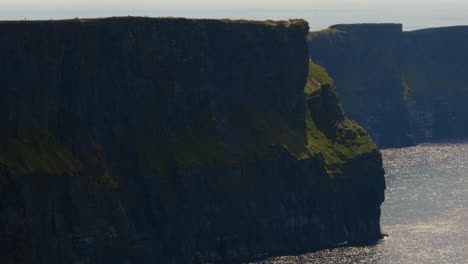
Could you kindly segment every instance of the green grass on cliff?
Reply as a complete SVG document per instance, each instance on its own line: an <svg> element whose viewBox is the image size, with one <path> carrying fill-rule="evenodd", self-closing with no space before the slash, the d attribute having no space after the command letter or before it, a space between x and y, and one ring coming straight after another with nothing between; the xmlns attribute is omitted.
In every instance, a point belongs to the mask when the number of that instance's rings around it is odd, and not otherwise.
<svg viewBox="0 0 468 264"><path fill-rule="evenodd" d="M342 166L348 162L366 153L374 151L378 148L368 135L366 131L355 122L346 118L342 120L336 120L333 131L335 133L326 133L318 128L318 120L314 120L311 115L311 111L306 105L306 120L307 148L310 154L323 156L328 167L329 171L332 175L340 175ZM322 85L330 84L333 85L333 81L323 68L310 61L309 66L309 74L307 83L304 90L305 96L308 97L322 89ZM308 155L302 155L304 158Z"/></svg>
<svg viewBox="0 0 468 264"><path fill-rule="evenodd" d="M68 149L56 141L50 134L34 125L26 124L14 124L0 131L0 164L8 168L12 173L17 175L24 174L40 174L40 173L52 175L71 174L78 172L82 167L82 163L71 154Z"/></svg>
<svg viewBox="0 0 468 264"><path fill-rule="evenodd" d="M323 67L317 64L316 64L311 60L309 60L309 72L306 85L304 91L306 95L307 96L320 89L321 85L327 84L334 85L332 78L331 78Z"/></svg>
<svg viewBox="0 0 468 264"><path fill-rule="evenodd" d="M0 166L6 168L13 176L18 177L26 175L34 175L40 177L44 175L66 175L78 177L81 182L92 188L98 188L102 187L111 188L116 188L118 185L110 174L110 170L104 158L101 148L97 143L93 143L94 152L88 153L84 153L78 157L72 153L67 147L59 142L56 138L33 122L20 122L7 124L0 130Z"/></svg>
<svg viewBox="0 0 468 264"><path fill-rule="evenodd" d="M323 155L327 164L332 167L344 164L349 161L365 153L370 152L378 148L372 140L371 140L366 131L352 120L346 119L336 124L337 129L335 135L328 136L318 129L316 124L310 116L310 111L307 109L308 113L306 119L307 131L308 149L313 153L317 155Z"/></svg>

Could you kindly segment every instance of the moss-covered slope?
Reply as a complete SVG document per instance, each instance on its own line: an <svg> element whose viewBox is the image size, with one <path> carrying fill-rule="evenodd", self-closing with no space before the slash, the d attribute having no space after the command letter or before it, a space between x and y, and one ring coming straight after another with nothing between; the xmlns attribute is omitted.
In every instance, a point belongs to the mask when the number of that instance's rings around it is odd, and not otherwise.
<svg viewBox="0 0 468 264"><path fill-rule="evenodd" d="M373 152L378 152L378 148L370 138L365 130L353 121L348 119L344 113L342 108L338 101L338 96L333 81L322 67L311 61L309 63L309 74L307 83L305 88L306 104L307 147L310 153L323 156L327 165L327 169L332 179L339 177L353 177L349 171L344 170L347 163L351 163L360 156L369 154Z"/></svg>

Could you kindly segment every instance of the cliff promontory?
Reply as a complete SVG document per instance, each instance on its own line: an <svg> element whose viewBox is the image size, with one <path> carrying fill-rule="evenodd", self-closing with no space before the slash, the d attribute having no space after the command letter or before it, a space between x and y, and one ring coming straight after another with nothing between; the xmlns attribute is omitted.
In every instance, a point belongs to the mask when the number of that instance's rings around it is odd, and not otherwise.
<svg viewBox="0 0 468 264"><path fill-rule="evenodd" d="M224 263L251 259L264 255L288 253L332 245L346 240L352 244L380 238L379 220L385 185L380 153L365 131L346 117L338 103L333 82L322 68L309 61L306 40L309 25L303 20L254 22L247 21L130 18L0 23L0 263L189 263L195 255L208 262Z"/></svg>

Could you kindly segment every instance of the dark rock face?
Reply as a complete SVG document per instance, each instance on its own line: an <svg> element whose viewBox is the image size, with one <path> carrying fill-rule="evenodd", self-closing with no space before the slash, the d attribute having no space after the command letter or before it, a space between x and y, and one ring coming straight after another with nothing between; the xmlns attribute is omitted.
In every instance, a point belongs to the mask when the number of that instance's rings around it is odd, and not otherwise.
<svg viewBox="0 0 468 264"><path fill-rule="evenodd" d="M325 246L343 241L360 242L380 238L379 216L385 186L380 154L363 131L346 141L363 140L369 147L332 168L342 172L331 177L326 159L318 152L308 149L304 87L307 77L308 58L305 37L309 28L304 21L259 22L171 19L120 18L116 19L27 23L17 22L0 23L0 122L0 238L2 263L161 263L234 262L268 254L279 254ZM317 104L336 109L336 98L329 88L324 103L315 97ZM346 118L337 113L342 121Z"/></svg>
<svg viewBox="0 0 468 264"><path fill-rule="evenodd" d="M316 63L325 67L335 81L345 108L350 117L366 128L380 147L401 147L436 139L468 137L466 107L464 103L467 99L468 83L466 78L468 33L468 27L456 27L403 32L400 24L357 24L355 25L336 25L327 30L311 33L309 37L310 56Z"/></svg>
<svg viewBox="0 0 468 264"><path fill-rule="evenodd" d="M421 30L404 33L404 41L402 49L402 77L409 89L409 103L414 137L420 141L431 139L464 138L468 136L468 94L468 26Z"/></svg>

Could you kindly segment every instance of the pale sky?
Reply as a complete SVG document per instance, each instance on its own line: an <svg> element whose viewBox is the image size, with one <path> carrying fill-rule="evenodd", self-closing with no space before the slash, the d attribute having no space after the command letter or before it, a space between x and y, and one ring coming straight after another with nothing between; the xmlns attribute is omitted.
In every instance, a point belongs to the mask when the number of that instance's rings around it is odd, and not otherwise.
<svg viewBox="0 0 468 264"><path fill-rule="evenodd" d="M468 0L327 0L238 0L234 1L220 0L83 0L0 0L0 20L42 19L87 18L94 17L125 16L130 15L134 16L208 18L255 19L255 20L276 19L303 18L307 20L313 30L325 28L331 25L341 23L381 23L388 22L403 23L405 30L409 30L430 27L458 25L468 25Z"/></svg>

